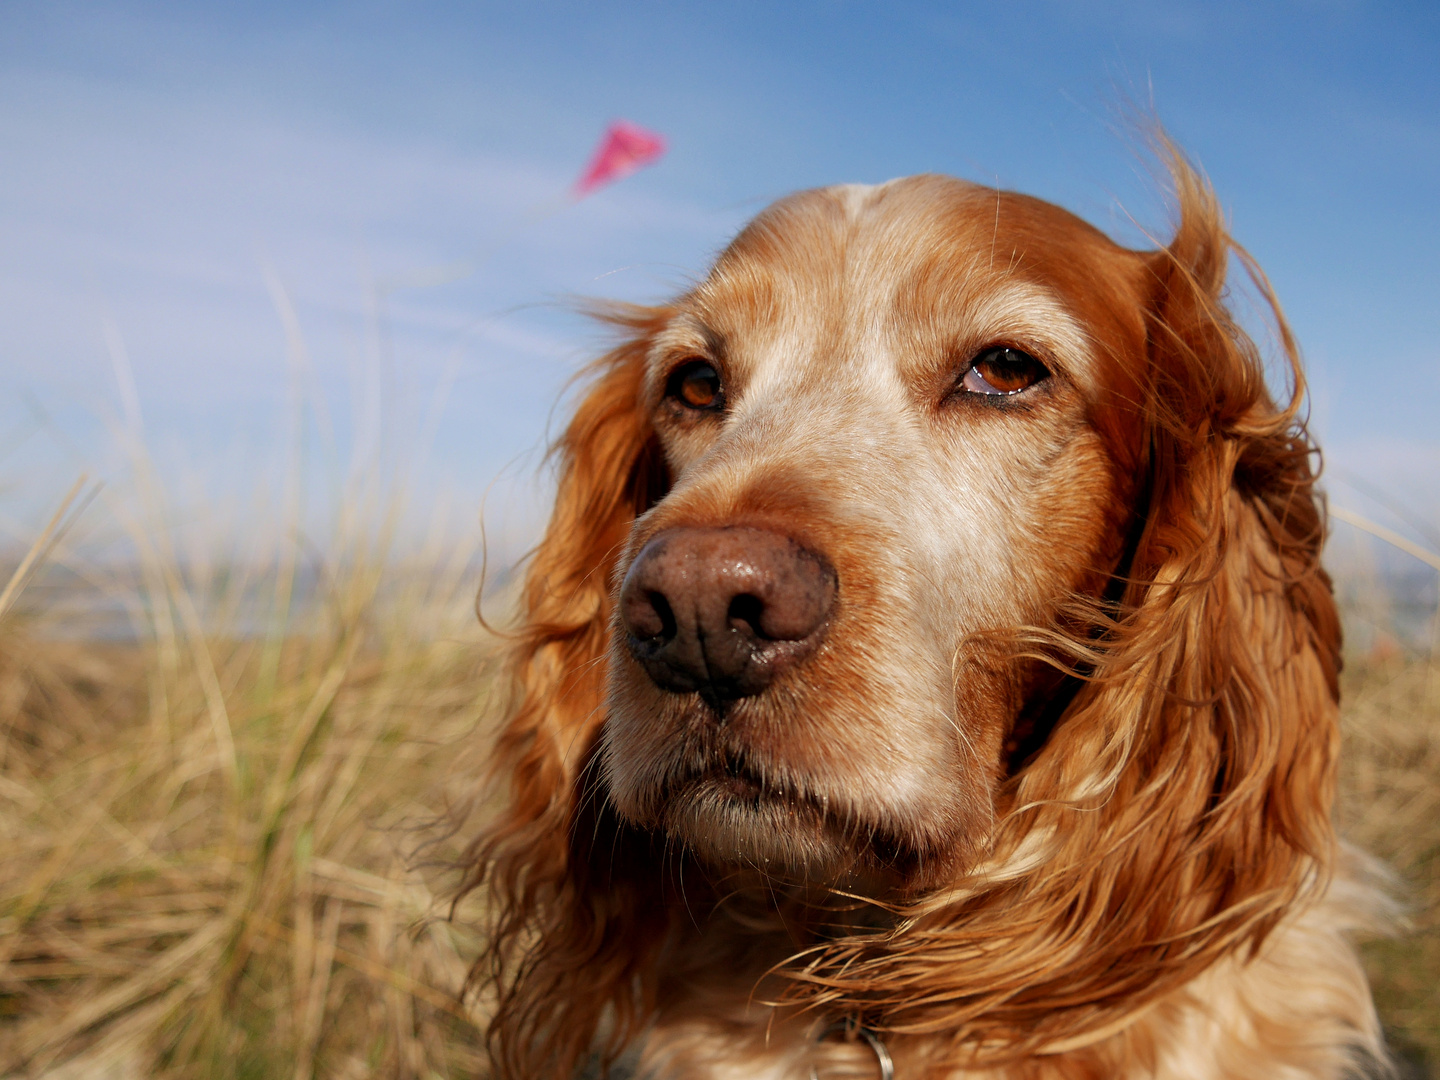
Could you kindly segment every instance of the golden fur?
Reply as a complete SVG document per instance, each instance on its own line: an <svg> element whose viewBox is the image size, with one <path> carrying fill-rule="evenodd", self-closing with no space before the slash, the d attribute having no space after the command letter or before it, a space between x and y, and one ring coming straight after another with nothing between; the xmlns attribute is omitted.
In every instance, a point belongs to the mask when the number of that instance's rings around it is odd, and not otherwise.
<svg viewBox="0 0 1440 1080"><path fill-rule="evenodd" d="M1176 153L1170 156L1180 222L1167 247L1132 252L1051 204L936 176L800 193L769 208L729 246L704 282L666 307L610 309L626 338L592 368L590 385L555 450L560 481L552 520L529 565L513 652L514 703L497 743L493 781L503 807L474 845L467 887L488 889L495 915L475 980L496 995L491 1041L497 1077L565 1078L594 1052L607 1062L639 1047L643 1073L661 1078L875 1076L864 1044L814 1041L833 1020L858 1022L886 1040L900 1078L1337 1077L1384 1054L1367 987L1346 936L1377 903L1338 849L1331 820L1337 746L1338 617L1319 557L1323 538L1297 350L1265 278L1230 238L1210 188ZM716 724L694 696L657 689L617 640L616 590L643 544L667 527L740 525L777 530L829 559L839 583L837 609L819 652ZM971 357L995 343L1025 349L1053 373L1036 391L998 404L956 397L952 388ZM1290 384L1283 406L1267 392L1260 353L1223 303L1231 258L1247 269L1271 314ZM696 418L666 406L666 374L695 356L715 365L728 393L724 414ZM702 795L685 777L739 759L764 788L753 801Z"/></svg>

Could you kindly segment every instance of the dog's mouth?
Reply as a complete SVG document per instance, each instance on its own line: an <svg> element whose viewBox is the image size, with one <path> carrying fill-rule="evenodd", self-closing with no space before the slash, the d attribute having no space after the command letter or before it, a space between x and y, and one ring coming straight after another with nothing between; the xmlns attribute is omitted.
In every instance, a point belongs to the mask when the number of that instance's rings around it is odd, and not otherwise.
<svg viewBox="0 0 1440 1080"><path fill-rule="evenodd" d="M820 803L742 752L719 750L671 777L654 799L652 825L682 840L705 860L723 866L745 865L769 870L813 868L818 857L822 863L833 863L836 853L835 832Z"/></svg>
<svg viewBox="0 0 1440 1080"><path fill-rule="evenodd" d="M656 800L651 826L681 840L705 861L724 869L749 867L777 880L813 884L819 881L846 882L852 887L888 886L903 875L908 858L900 844L887 840L876 827L864 827L819 795L804 790L798 783L773 773L743 753L718 753L709 761L673 776Z"/></svg>
<svg viewBox="0 0 1440 1080"><path fill-rule="evenodd" d="M757 810L766 802L793 802L804 799L787 784L770 779L742 753L721 753L714 761L688 771L673 779L664 794L663 802L670 807L705 799L722 799Z"/></svg>

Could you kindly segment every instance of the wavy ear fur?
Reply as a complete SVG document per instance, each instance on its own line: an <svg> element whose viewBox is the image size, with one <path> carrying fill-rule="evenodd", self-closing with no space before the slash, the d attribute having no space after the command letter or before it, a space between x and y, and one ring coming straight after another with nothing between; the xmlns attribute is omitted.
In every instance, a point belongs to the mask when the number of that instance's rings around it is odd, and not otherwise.
<svg viewBox="0 0 1440 1080"><path fill-rule="evenodd" d="M587 847L597 835L615 836L619 826L597 820L608 808L584 792L591 780L588 764L602 716L611 577L635 518L663 495L669 483L662 454L641 404L644 362L650 339L670 313L665 309L613 305L596 313L628 334L627 339L591 366L587 388L571 422L551 451L558 464L558 490L549 528L529 560L509 662L514 698L496 746L488 783L501 809L467 851L468 873L461 893L485 886L492 906L489 947L471 971L471 985L492 990L498 999L488 1034L498 1077L570 1076L605 1022L612 1056L628 1041L635 1017L645 1011L635 987L648 944L627 939L617 927L645 920L647 899L610 880L617 853L606 840L604 858L594 860L606 881L591 881Z"/></svg>
<svg viewBox="0 0 1440 1080"><path fill-rule="evenodd" d="M1167 146L1181 217L1170 245L1144 258L1149 282L1147 358L1132 392L1144 481L1137 504L1144 517L1118 606L1087 598L1077 603L1095 634L1081 641L1052 630L1036 632L1037 644L1064 648L1086 680L1043 747L1012 780L991 857L960 882L911 906L893 933L821 946L792 961L792 1000L865 1017L867 1024L896 1032L928 1032L948 1042L947 1065L1015 1062L1041 1051L1100 1043L1150 1004L1231 953L1255 951L1282 916L1325 883L1336 852L1330 814L1335 774L1340 633L1329 581L1319 563L1325 525L1311 467L1315 451L1298 416L1304 391L1297 349L1266 279L1229 235L1212 190L1178 153ZM1261 354L1225 306L1225 275L1232 255L1248 273L1268 308L1293 381L1287 405L1277 407L1266 388Z"/></svg>

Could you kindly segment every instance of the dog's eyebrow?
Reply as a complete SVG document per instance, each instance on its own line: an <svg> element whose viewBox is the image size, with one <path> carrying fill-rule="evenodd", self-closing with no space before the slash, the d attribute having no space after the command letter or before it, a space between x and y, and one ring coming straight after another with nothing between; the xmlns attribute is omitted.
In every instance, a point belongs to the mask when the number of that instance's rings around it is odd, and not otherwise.
<svg viewBox="0 0 1440 1080"><path fill-rule="evenodd" d="M1077 318L1060 296L1046 286L1011 279L998 286L992 284L932 291L925 304L913 304L907 317L892 324L892 334L916 335L951 358L968 359L977 349L996 343L1039 349L1047 365L1062 372L1088 393L1097 392L1096 344L1082 319Z"/></svg>
<svg viewBox="0 0 1440 1080"><path fill-rule="evenodd" d="M677 349L698 348L718 360L724 359L727 346L727 336L690 311L681 311L656 335L652 349L652 356L662 356Z"/></svg>

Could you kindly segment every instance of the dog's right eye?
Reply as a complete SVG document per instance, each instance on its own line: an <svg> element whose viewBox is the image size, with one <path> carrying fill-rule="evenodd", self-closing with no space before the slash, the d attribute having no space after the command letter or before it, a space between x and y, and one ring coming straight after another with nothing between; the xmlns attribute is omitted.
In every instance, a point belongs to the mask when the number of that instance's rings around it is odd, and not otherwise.
<svg viewBox="0 0 1440 1080"><path fill-rule="evenodd" d="M1003 346L995 346L985 350L974 359L962 378L960 389L964 392L989 397L1011 397L1050 376L1047 368L1032 356L1017 349Z"/></svg>
<svg viewBox="0 0 1440 1080"><path fill-rule="evenodd" d="M703 360L695 359L682 364L671 375L667 384L666 396L690 410L699 411L718 411L724 408L724 390L718 373L711 364Z"/></svg>

